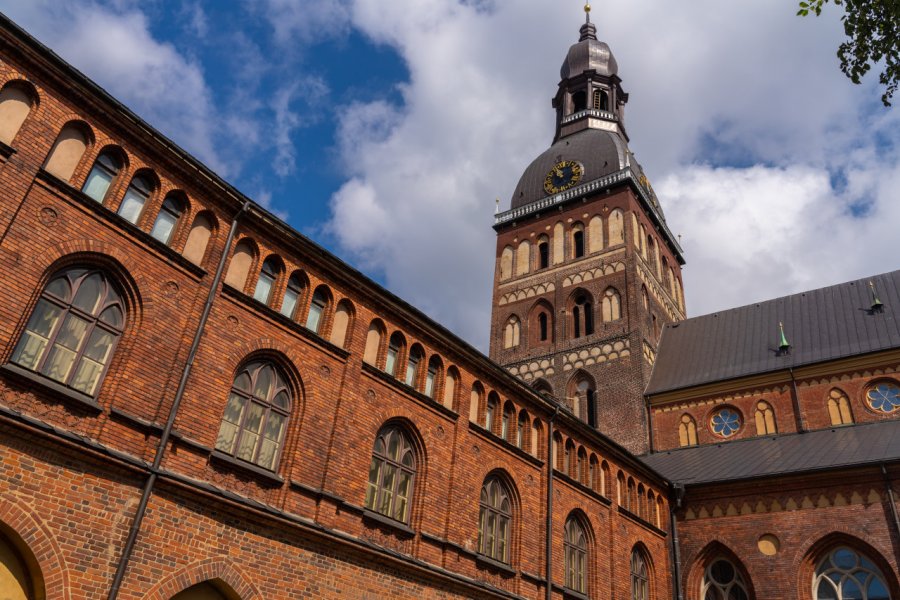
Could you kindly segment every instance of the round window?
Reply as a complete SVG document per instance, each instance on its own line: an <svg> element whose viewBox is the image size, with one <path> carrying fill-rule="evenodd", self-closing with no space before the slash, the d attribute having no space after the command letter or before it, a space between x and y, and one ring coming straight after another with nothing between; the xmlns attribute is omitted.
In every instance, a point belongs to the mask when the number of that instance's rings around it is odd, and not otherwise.
<svg viewBox="0 0 900 600"><path fill-rule="evenodd" d="M722 408L712 415L710 422L711 428L715 434L725 438L730 437L739 431L742 424L742 420L740 415L736 410L729 408Z"/></svg>
<svg viewBox="0 0 900 600"><path fill-rule="evenodd" d="M900 408L900 387L894 381L881 381L869 387L866 393L866 399L870 407L874 410L884 413L891 413Z"/></svg>

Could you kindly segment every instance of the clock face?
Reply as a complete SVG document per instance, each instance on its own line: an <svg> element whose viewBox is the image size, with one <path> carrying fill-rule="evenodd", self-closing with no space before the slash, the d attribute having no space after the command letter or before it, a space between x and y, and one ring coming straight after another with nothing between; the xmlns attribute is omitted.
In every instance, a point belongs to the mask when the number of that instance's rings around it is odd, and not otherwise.
<svg viewBox="0 0 900 600"><path fill-rule="evenodd" d="M583 168L581 164L575 161L559 161L550 171L547 175L544 182L544 189L549 194L555 194L568 189L577 184L580 180L583 174Z"/></svg>

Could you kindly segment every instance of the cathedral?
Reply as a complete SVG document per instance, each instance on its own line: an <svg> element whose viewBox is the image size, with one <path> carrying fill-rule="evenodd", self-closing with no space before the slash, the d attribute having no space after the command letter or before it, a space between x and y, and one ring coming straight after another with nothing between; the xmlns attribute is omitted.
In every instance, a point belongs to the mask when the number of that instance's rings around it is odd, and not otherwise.
<svg viewBox="0 0 900 600"><path fill-rule="evenodd" d="M900 600L900 485L900 270L687 319L681 273L684 255L644 171L631 152L623 111L628 99L613 51L601 39L588 17L563 62L552 105L556 131L549 147L525 168L508 207L493 220L497 237L489 357L310 240L235 189L2 14L0 30L0 254L5 281L0 290L0 600L528 599L533 600Z"/></svg>

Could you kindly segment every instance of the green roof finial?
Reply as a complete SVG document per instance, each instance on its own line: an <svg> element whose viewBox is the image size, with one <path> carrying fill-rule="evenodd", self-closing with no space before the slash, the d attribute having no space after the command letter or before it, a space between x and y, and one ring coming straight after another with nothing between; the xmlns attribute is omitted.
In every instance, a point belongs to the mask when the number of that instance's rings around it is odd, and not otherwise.
<svg viewBox="0 0 900 600"><path fill-rule="evenodd" d="M873 281L869 281L869 285L872 295L872 299L871 310L875 312L881 312L883 309L883 304L878 297L875 288Z"/></svg>
<svg viewBox="0 0 900 600"><path fill-rule="evenodd" d="M779 352L785 352L789 350L791 346L787 339L785 335L783 323L779 320L779 327L780 339L778 348Z"/></svg>

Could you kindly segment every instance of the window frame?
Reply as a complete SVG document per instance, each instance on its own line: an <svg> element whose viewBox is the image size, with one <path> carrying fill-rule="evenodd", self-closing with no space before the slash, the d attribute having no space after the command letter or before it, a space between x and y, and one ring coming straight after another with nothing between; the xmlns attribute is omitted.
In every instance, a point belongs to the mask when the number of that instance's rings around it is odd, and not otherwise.
<svg viewBox="0 0 900 600"><path fill-rule="evenodd" d="M185 212L185 202L173 194L168 194L164 199L150 232L150 236L170 248L175 237L182 218ZM160 238L156 233L158 226L165 215L174 217L171 228L166 239Z"/></svg>
<svg viewBox="0 0 900 600"><path fill-rule="evenodd" d="M124 162L117 152L109 149L101 151L94 161L89 172L80 191L98 203L103 204L109 196L111 191L115 185L117 178L125 167ZM109 179L101 198L97 198L88 192L88 186L91 181L95 171L101 172L106 175L109 175ZM108 160L116 166L114 167L103 163L104 158Z"/></svg>
<svg viewBox="0 0 900 600"><path fill-rule="evenodd" d="M564 529L564 537L563 542L564 554L565 588L584 595L588 595L588 586L589 552L586 528L581 523L579 519L573 516L567 519Z"/></svg>
<svg viewBox="0 0 900 600"><path fill-rule="evenodd" d="M485 557L506 564L511 564L511 552L510 548L512 536L513 508L512 496L506 484L496 474L488 477L482 485L479 503L479 517L477 553ZM489 520L492 524L490 536L486 535L488 531L486 526ZM503 535L497 535L502 529ZM504 502L507 508L504 511ZM490 547L486 547L489 542Z"/></svg>
<svg viewBox="0 0 900 600"><path fill-rule="evenodd" d="M650 583L649 570L647 564L648 562L644 552L639 548L635 547L632 552L631 563L631 600L650 600Z"/></svg>
<svg viewBox="0 0 900 600"><path fill-rule="evenodd" d="M403 524L408 524L411 518L417 475L417 453L411 438L403 427L392 425L382 428L374 441L364 504L366 509ZM399 475L408 474L403 519L398 519L395 515L397 493L401 479ZM388 512L381 511L385 490L385 465L393 469L392 476ZM399 436L398 458L389 457L390 436ZM406 456L411 456L410 465L403 465ZM379 442L384 450L379 453ZM372 482L374 473L376 481ZM378 468L374 469L377 462Z"/></svg>

